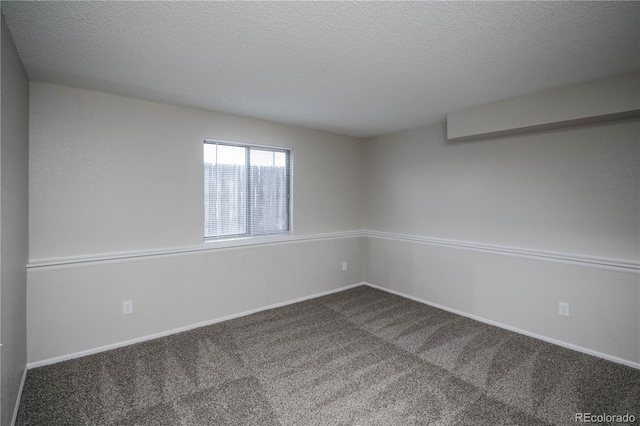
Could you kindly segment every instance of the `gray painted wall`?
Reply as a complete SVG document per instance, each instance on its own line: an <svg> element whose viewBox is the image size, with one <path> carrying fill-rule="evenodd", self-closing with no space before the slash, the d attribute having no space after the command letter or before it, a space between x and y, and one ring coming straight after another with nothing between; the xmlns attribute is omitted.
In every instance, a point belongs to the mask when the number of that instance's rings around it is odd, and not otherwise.
<svg viewBox="0 0 640 426"><path fill-rule="evenodd" d="M564 128L573 125L593 124L625 118L640 117L640 72L635 72L584 83L521 96L465 109L447 114L447 135L449 140L476 140L481 138L528 133L535 131Z"/></svg>
<svg viewBox="0 0 640 426"><path fill-rule="evenodd" d="M445 123L371 139L367 145L367 194L365 228L374 230L545 250L624 259L638 259L640 235L639 148L640 119L470 142L447 142Z"/></svg>
<svg viewBox="0 0 640 426"><path fill-rule="evenodd" d="M15 410L18 393L26 366L27 351L26 338L26 265L28 258L28 230L29 106L29 83L2 14L1 23L1 77L2 81L0 159L0 261L1 341L3 345L1 351L1 411L0 424L9 425Z"/></svg>
<svg viewBox="0 0 640 426"><path fill-rule="evenodd" d="M305 240L270 245L33 268L28 271L29 362L38 363L334 289L364 281L527 332L635 363L640 362L640 289L637 273L470 251L390 238L345 236L340 233L363 229L413 236L638 261L640 229L640 122L636 119L462 143L447 141L445 123L365 140L238 117L59 86L31 82L30 259L33 264L127 251L193 247L202 244L202 139L209 138L294 147L294 233ZM134 299L134 315L121 316L121 301ZM571 318L557 316L558 301L570 302ZM341 261L349 261L349 271L341 271Z"/></svg>
<svg viewBox="0 0 640 426"><path fill-rule="evenodd" d="M31 82L30 261L53 259L134 251L213 247L215 243L203 244L203 139L208 138L293 148L293 230L296 241L256 247L234 248L102 262L79 263L28 269L29 362L35 362L106 346L362 282L362 238L342 235L362 227L364 141L355 138L182 107L178 107L56 85ZM123 317L121 304L126 300L134 301L134 313ZM342 261L348 261L348 271L342 271Z"/></svg>
<svg viewBox="0 0 640 426"><path fill-rule="evenodd" d="M174 106L56 85L31 82L30 260L67 256L196 245L203 242L203 140L207 138L293 148L293 230L296 235L304 235L361 229L363 198L363 141L356 138L200 110Z"/></svg>
<svg viewBox="0 0 640 426"><path fill-rule="evenodd" d="M367 160L365 229L417 237L436 238L536 250L638 261L640 234L640 120L629 120L471 142L447 142L445 123L374 138L367 142ZM460 248L428 245L399 239L369 238L365 281L443 306L529 332L637 363L640 359L640 285L638 274L464 250ZM570 302L571 317L558 316L559 301Z"/></svg>

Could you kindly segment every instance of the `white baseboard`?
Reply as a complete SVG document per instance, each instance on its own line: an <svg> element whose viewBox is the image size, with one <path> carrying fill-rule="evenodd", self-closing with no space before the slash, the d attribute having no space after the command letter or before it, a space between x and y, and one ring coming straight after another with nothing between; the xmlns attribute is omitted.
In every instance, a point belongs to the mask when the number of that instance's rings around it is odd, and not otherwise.
<svg viewBox="0 0 640 426"><path fill-rule="evenodd" d="M12 418L10 425L14 426L16 422L22 395L24 386L25 385L28 368L29 367L25 366L22 377L20 385L18 392L16 401Z"/></svg>
<svg viewBox="0 0 640 426"><path fill-rule="evenodd" d="M234 314L168 330L143 336L136 338L107 345L69 354L43 360L32 362L27 364L27 369L31 369L81 357L110 350L178 333L213 324L245 316L259 312L284 306L327 295L360 286L366 283L360 282L335 289L298 298L266 306Z"/></svg>
<svg viewBox="0 0 640 426"><path fill-rule="evenodd" d="M552 338L521 329L498 322L461 311L416 297L393 290L365 282L364 285L422 303L440 309L481 322L534 338L563 347L594 356L617 363L625 365L636 369L640 369L640 363L635 362L593 350Z"/></svg>

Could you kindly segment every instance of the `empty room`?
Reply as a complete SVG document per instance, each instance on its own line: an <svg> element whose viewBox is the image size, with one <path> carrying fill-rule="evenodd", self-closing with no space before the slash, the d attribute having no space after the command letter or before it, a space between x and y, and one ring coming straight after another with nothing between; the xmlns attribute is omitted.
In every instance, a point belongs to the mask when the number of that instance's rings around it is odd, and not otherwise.
<svg viewBox="0 0 640 426"><path fill-rule="evenodd" d="M1 29L0 252L0 425L513 425L638 424L640 417L640 2L387 2L3 1Z"/></svg>

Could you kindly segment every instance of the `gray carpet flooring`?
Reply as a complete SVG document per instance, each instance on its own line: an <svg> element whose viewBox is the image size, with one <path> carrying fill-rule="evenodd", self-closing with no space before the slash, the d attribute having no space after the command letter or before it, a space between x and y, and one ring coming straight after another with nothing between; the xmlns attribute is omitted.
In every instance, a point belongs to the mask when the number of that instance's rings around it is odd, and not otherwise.
<svg viewBox="0 0 640 426"><path fill-rule="evenodd" d="M29 370L20 406L17 425L443 425L508 425L575 424L574 412L640 415L640 371L465 318L363 285L350 290L130 346Z"/></svg>

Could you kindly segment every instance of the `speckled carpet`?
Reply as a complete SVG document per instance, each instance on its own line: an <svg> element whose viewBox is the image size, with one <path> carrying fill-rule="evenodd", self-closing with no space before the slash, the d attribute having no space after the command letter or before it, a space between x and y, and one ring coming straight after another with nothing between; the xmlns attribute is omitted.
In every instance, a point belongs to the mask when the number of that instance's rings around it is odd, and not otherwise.
<svg viewBox="0 0 640 426"><path fill-rule="evenodd" d="M640 371L497 328L364 286L354 289L123 348L30 370L26 379L17 425L422 425L490 425L577 424L573 413L640 415Z"/></svg>

